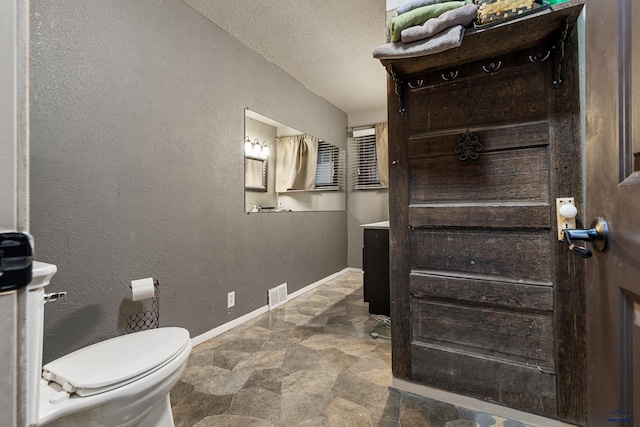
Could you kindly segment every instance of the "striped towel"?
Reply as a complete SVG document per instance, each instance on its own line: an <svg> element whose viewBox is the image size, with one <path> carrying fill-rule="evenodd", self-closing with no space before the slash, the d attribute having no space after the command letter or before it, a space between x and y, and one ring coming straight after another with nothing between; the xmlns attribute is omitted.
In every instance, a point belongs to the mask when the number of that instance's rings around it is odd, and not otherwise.
<svg viewBox="0 0 640 427"><path fill-rule="evenodd" d="M420 7L426 6L439 3L442 3L451 0L410 0L409 2L402 4L396 9L398 15L400 15Z"/></svg>
<svg viewBox="0 0 640 427"><path fill-rule="evenodd" d="M401 40L401 32L406 28L417 25L421 25L429 19L437 17L446 12L461 7L471 1L469 0L465 1L450 1L431 5L418 8L396 17L392 20L390 29L392 42L397 42Z"/></svg>
<svg viewBox="0 0 640 427"><path fill-rule="evenodd" d="M448 11L438 17L429 19L422 25L414 26L404 29L401 33L401 39L403 43L408 43L428 38L433 36L455 25L461 25L465 27L469 25L477 15L477 6L474 4L468 4L462 7Z"/></svg>
<svg viewBox="0 0 640 427"><path fill-rule="evenodd" d="M464 33L464 26L458 25L443 31L435 36L426 39L411 43L388 43L373 50L373 57L379 59L389 59L410 58L424 56L438 53L461 46Z"/></svg>

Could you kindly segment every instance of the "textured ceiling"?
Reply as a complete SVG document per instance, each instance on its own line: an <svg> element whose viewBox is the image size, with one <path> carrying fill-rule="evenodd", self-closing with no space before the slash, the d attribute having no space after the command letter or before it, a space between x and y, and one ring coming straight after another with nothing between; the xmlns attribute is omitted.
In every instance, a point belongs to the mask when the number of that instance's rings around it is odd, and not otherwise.
<svg viewBox="0 0 640 427"><path fill-rule="evenodd" d="M247 46L289 74L313 92L348 114L386 108L386 73L380 62L372 57L372 50L386 42L386 0L269 0L265 1L247 0L222 1L218 0L182 0L215 24Z"/></svg>

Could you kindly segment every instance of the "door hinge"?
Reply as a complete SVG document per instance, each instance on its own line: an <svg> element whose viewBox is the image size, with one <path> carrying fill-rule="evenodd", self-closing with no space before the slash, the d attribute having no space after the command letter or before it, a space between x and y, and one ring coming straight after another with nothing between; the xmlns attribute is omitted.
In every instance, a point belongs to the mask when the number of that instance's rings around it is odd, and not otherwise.
<svg viewBox="0 0 640 427"><path fill-rule="evenodd" d="M396 73L391 64L386 67L388 73L394 82L394 87L395 85L394 91L398 98L399 109L399 113L402 114L405 112L403 92L402 87L403 81Z"/></svg>
<svg viewBox="0 0 640 427"><path fill-rule="evenodd" d="M557 43L553 48L555 51L555 68L554 75L553 84L555 88L559 88L562 82L562 67L565 55L565 43L568 36L569 29L570 25L570 20L567 16L564 21L564 27L561 33Z"/></svg>

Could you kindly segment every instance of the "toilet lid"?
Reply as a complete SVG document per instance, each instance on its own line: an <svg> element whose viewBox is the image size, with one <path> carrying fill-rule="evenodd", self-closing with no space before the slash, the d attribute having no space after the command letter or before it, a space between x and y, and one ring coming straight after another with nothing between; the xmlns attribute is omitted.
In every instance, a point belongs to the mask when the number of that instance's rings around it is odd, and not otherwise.
<svg viewBox="0 0 640 427"><path fill-rule="evenodd" d="M189 332L185 329L174 327L167 327L138 332L113 338L78 350L49 363L43 367L43 378L49 381L54 381L62 386L64 390L83 396L99 393L128 383L157 369L177 356L190 342Z"/></svg>

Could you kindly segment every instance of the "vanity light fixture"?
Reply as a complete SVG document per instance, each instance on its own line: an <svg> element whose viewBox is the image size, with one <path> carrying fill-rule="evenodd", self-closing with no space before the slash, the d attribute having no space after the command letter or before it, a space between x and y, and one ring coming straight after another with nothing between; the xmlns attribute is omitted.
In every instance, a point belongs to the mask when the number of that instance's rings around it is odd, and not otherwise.
<svg viewBox="0 0 640 427"><path fill-rule="evenodd" d="M262 154L262 147L259 142L258 139L255 139L253 145L253 154L257 156L261 156Z"/></svg>
<svg viewBox="0 0 640 427"><path fill-rule="evenodd" d="M245 138L245 155L249 157L260 158L265 158L269 156L270 150L268 143L265 141L262 143L259 142L257 138L252 142L247 135Z"/></svg>
<svg viewBox="0 0 640 427"><path fill-rule="evenodd" d="M253 151L252 146L253 145L251 141L248 136L246 136L245 141L245 155L251 155Z"/></svg>

